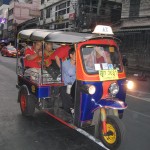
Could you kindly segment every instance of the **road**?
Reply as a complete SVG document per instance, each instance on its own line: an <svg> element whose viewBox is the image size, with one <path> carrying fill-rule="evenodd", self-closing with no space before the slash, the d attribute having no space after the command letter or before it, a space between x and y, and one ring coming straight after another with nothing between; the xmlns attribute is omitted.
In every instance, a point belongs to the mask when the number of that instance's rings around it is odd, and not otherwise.
<svg viewBox="0 0 150 150"><path fill-rule="evenodd" d="M134 79L135 85L136 83L134 91L128 91L127 96L127 101L128 107L125 112L123 120L126 126L127 130L127 136L126 149L129 150L135 149L138 150L146 150L150 149L150 141L149 143L150 135L150 81L139 81L135 80Z"/></svg>
<svg viewBox="0 0 150 150"><path fill-rule="evenodd" d="M54 150L92 150L90 149L99 150L104 150L104 149L84 136L77 132L63 125L52 118L46 114L41 112L36 112L34 118L26 118L22 117L20 110L19 104L17 102L17 93L18 91L15 86L17 81L15 71L16 58L12 58L2 57L0 56L0 102L1 102L0 107L0 150ZM126 140L120 150L134 150L132 149L141 150L146 150L150 149L150 95L150 82L144 82L135 80L136 84L135 90L131 92L129 90L127 97L128 108L125 111L123 121L126 127Z"/></svg>

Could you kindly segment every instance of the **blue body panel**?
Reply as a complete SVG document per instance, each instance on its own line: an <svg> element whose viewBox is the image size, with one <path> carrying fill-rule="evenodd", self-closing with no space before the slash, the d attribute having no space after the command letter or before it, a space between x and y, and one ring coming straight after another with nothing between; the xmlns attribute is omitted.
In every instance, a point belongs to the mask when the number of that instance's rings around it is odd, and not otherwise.
<svg viewBox="0 0 150 150"><path fill-rule="evenodd" d="M126 79L120 79L122 80L118 80L117 82L119 86L119 91L115 98L116 99L101 99L103 93L103 89L102 84L104 82L82 82L83 86L85 84L90 84L95 86L96 87L96 91L94 95L87 94L85 93L81 93L81 112L80 117L81 121L91 120L93 117L94 110L100 107L103 107L116 109L121 110L121 111L127 107L127 106L124 102L125 102L126 94L126 90L124 85L126 81ZM119 102L120 101L121 101L123 102Z"/></svg>
<svg viewBox="0 0 150 150"><path fill-rule="evenodd" d="M39 84L39 86L35 83L32 82L28 79L18 76L18 84L21 88L22 85L26 85L28 88L29 92L36 96L36 98L43 98L50 97L51 90L51 86L49 85L40 86Z"/></svg>
<svg viewBox="0 0 150 150"><path fill-rule="evenodd" d="M50 92L51 90L50 86L41 86L37 88L36 97L38 98L49 97L51 92Z"/></svg>

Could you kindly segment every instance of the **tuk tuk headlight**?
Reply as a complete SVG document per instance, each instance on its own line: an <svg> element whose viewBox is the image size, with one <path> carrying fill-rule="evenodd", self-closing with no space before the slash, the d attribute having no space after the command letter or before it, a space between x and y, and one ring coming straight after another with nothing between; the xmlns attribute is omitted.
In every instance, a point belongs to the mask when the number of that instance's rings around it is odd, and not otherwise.
<svg viewBox="0 0 150 150"><path fill-rule="evenodd" d="M133 89L134 87L134 82L132 81L127 80L127 84L126 85L129 90Z"/></svg>
<svg viewBox="0 0 150 150"><path fill-rule="evenodd" d="M119 91L119 87L117 83L112 83L109 88L109 93L112 95L116 95Z"/></svg>
<svg viewBox="0 0 150 150"><path fill-rule="evenodd" d="M90 85L89 84L88 89L89 94L93 95L96 91L96 87L94 85Z"/></svg>
<svg viewBox="0 0 150 150"><path fill-rule="evenodd" d="M94 85L86 84L84 86L83 84L80 88L82 92L92 95L96 92L96 87Z"/></svg>

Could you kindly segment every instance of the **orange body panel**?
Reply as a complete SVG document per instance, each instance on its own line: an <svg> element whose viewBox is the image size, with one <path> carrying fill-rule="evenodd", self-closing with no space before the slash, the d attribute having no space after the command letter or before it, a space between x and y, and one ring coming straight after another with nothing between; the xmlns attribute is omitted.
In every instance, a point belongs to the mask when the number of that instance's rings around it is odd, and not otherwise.
<svg viewBox="0 0 150 150"><path fill-rule="evenodd" d="M108 97L109 95L109 94L108 90L111 84L115 82L113 81L106 81L102 83L103 89L103 94L101 99L104 99Z"/></svg>

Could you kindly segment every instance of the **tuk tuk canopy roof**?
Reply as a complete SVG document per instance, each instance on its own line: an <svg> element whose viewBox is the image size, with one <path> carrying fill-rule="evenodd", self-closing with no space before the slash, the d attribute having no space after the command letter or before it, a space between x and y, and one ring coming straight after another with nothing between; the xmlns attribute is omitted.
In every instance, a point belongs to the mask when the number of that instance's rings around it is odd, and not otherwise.
<svg viewBox="0 0 150 150"><path fill-rule="evenodd" d="M36 29L30 29L26 30L23 30L18 33L18 39L28 40L37 41L53 42L62 43L76 43L88 40L88 39L92 39L96 37L99 37L95 34L78 33L74 32L67 32L55 30Z"/></svg>
<svg viewBox="0 0 150 150"><path fill-rule="evenodd" d="M51 32L55 30L38 29L26 29L28 30L23 30L18 33L18 39L31 40L35 40L33 41L39 40L40 41L44 40L45 36L49 34Z"/></svg>
<svg viewBox="0 0 150 150"><path fill-rule="evenodd" d="M27 30L23 30L19 32L17 38L20 39L28 40L30 37L30 35L34 32L38 30L39 29L29 29Z"/></svg>
<svg viewBox="0 0 150 150"><path fill-rule="evenodd" d="M49 34L45 37L45 41L50 42L56 42L61 43L59 42L68 43L77 43L82 41L86 41L86 40L94 38L94 34L79 33L73 32L69 32L58 31L54 32L51 32L53 33Z"/></svg>
<svg viewBox="0 0 150 150"><path fill-rule="evenodd" d="M38 30L34 32L30 35L30 40L35 41L43 41L47 35L55 31L53 30Z"/></svg>

